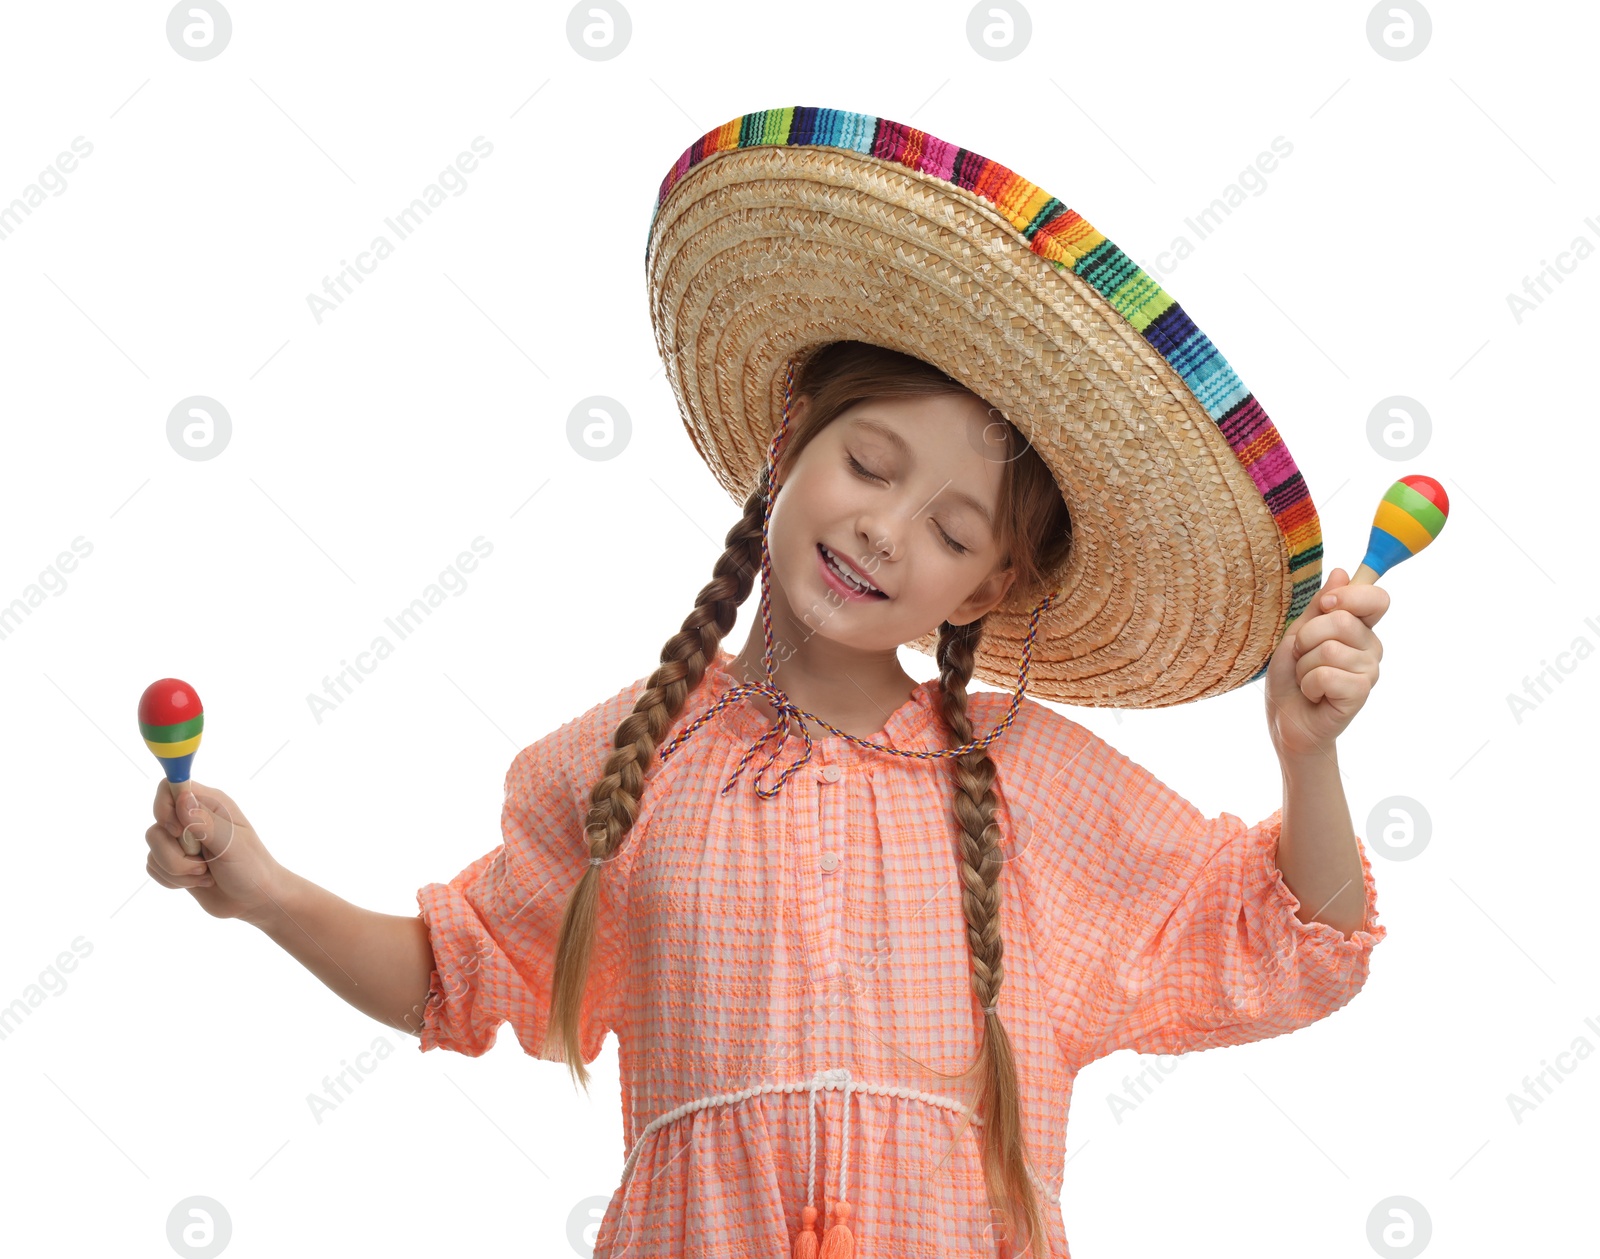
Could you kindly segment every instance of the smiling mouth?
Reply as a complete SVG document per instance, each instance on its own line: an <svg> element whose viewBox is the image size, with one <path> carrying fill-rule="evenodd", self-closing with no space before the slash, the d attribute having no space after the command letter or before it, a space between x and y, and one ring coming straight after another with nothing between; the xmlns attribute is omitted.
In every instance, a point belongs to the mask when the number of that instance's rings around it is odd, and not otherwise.
<svg viewBox="0 0 1600 1259"><path fill-rule="evenodd" d="M837 584L845 589L847 593L856 598L886 600L889 596L882 591L857 584L859 579L842 564L831 559L825 546L819 542L815 548L824 571ZM845 572L849 576L841 576Z"/></svg>

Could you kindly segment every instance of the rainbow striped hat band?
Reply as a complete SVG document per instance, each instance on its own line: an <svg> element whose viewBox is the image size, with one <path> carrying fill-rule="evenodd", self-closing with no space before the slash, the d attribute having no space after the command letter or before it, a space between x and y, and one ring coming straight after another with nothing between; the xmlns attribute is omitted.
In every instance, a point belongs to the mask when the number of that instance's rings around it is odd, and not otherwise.
<svg viewBox="0 0 1600 1259"><path fill-rule="evenodd" d="M839 110L793 107L744 114L694 140L662 178L644 259L652 328L685 425L717 479L740 505L759 484L790 364L831 340L860 340L911 354L936 366L994 406L1022 431L1053 473L1072 515L1071 547L1044 589L1060 591L1037 628L1030 690L1045 699L1090 706L1161 707L1222 693L1261 676L1283 632L1321 586L1322 530L1303 478L1275 426L1226 360L1171 295L1076 210L993 159L889 119ZM985 620L974 673L994 685L1009 686L1040 590L1014 590ZM908 645L932 655L938 636L932 631Z"/></svg>

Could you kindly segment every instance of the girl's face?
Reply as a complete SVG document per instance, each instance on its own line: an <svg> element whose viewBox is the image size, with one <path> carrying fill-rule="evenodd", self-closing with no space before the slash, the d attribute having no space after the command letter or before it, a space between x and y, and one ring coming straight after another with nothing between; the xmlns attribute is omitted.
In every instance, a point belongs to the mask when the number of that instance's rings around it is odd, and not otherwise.
<svg viewBox="0 0 1600 1259"><path fill-rule="evenodd" d="M943 395L925 398L869 400L847 408L810 441L781 482L769 524L774 612L786 606L800 635L816 634L863 651L890 652L947 621L965 625L1000 603L1015 576L999 569L999 549L993 524L1007 452L1002 420L972 395ZM883 593L852 598L831 572L824 546ZM791 425L809 400L797 397L791 402Z"/></svg>

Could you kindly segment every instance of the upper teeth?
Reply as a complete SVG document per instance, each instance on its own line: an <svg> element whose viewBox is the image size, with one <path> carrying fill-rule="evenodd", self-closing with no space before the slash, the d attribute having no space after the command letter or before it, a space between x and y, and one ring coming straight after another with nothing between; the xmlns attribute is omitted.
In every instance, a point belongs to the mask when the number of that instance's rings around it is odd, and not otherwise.
<svg viewBox="0 0 1600 1259"><path fill-rule="evenodd" d="M858 577L847 566L826 544L821 544L825 555L830 559L836 572L857 588L875 592L882 593L878 588Z"/></svg>

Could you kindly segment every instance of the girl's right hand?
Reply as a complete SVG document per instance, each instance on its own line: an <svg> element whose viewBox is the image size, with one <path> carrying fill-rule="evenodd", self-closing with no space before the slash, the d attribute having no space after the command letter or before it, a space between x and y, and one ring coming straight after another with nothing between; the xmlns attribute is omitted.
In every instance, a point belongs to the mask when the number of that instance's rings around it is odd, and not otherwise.
<svg viewBox="0 0 1600 1259"><path fill-rule="evenodd" d="M225 793L192 780L181 785L177 801L167 780L158 781L153 809L156 823L145 832L148 845L147 873L165 887L189 889L206 911L217 918L238 918L264 928L282 915L275 889L286 873L271 856L237 804ZM185 831L201 845L197 856L187 855L179 838Z"/></svg>

